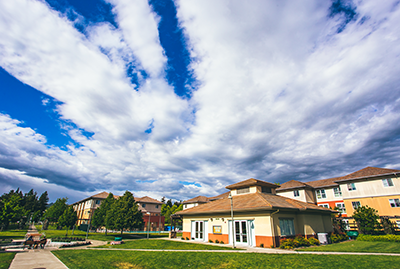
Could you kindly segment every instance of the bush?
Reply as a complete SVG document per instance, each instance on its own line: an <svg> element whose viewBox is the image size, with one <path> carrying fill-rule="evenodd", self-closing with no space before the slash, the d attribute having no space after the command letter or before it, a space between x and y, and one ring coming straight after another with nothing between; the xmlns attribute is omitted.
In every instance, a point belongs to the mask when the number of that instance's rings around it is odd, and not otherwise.
<svg viewBox="0 0 400 269"><path fill-rule="evenodd" d="M264 248L264 244L262 242L260 245L261 248Z"/></svg>
<svg viewBox="0 0 400 269"><path fill-rule="evenodd" d="M330 236L330 238L332 242L332 243L336 243L347 240L348 238L349 237L345 234L336 234L332 233Z"/></svg>
<svg viewBox="0 0 400 269"><path fill-rule="evenodd" d="M209 239L209 243L213 243L213 240Z"/></svg>
<svg viewBox="0 0 400 269"><path fill-rule="evenodd" d="M400 235L366 235L360 234L357 238L358 241L375 241L392 242L400 242Z"/></svg>
<svg viewBox="0 0 400 269"><path fill-rule="evenodd" d="M186 236L186 240L189 240L188 236L187 238Z"/></svg>
<svg viewBox="0 0 400 269"><path fill-rule="evenodd" d="M313 237L309 238L308 240L310 244L310 245L315 246L320 245L320 244L319 240Z"/></svg>
<svg viewBox="0 0 400 269"><path fill-rule="evenodd" d="M185 240L185 238L183 237L181 237L181 240Z"/></svg>
<svg viewBox="0 0 400 269"><path fill-rule="evenodd" d="M373 208L366 206L362 206L357 208L353 214L353 219L357 222L358 228L361 234L373 234L377 232L381 227L379 222L378 221L379 216L377 215L378 211L377 211Z"/></svg>
<svg viewBox="0 0 400 269"><path fill-rule="evenodd" d="M301 236L296 236L294 240L295 244L297 244L299 247L304 246L310 246L310 242L305 238Z"/></svg>
<svg viewBox="0 0 400 269"><path fill-rule="evenodd" d="M295 243L293 239L281 239L280 242L280 248L283 249L292 249L298 247Z"/></svg>
<svg viewBox="0 0 400 269"><path fill-rule="evenodd" d="M220 244L224 244L224 241L220 241Z"/></svg>
<svg viewBox="0 0 400 269"><path fill-rule="evenodd" d="M219 240L217 239L216 238L215 243L219 243Z"/></svg>

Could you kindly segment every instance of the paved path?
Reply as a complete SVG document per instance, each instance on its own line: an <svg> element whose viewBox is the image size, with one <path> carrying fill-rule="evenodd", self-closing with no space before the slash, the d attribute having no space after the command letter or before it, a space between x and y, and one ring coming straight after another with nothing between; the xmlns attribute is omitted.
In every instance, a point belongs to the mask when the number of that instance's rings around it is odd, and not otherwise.
<svg viewBox="0 0 400 269"><path fill-rule="evenodd" d="M9 269L52 269L68 269L60 260L51 253L51 250L55 250L55 248L49 248L41 249L36 249L18 250L14 250L18 252L17 253L10 266ZM28 233L39 233L34 225L31 225L28 230Z"/></svg>

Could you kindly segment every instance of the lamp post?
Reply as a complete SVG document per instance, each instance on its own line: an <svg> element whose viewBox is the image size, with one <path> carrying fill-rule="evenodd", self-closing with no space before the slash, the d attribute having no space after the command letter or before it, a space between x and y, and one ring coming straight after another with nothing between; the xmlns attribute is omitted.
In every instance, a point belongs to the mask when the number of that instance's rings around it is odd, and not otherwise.
<svg viewBox="0 0 400 269"><path fill-rule="evenodd" d="M87 228L86 239L85 240L89 239L88 238L88 234L91 220L91 211L88 211L89 217L88 225Z"/></svg>
<svg viewBox="0 0 400 269"><path fill-rule="evenodd" d="M148 228L147 235L147 239L149 239L149 235L150 225L150 217L151 213L149 212L145 213L149 215L148 218Z"/></svg>
<svg viewBox="0 0 400 269"><path fill-rule="evenodd" d="M231 201L231 211L232 227L232 240L233 248L237 248L235 246L235 240L234 225L233 207L233 198L230 192L228 197Z"/></svg>

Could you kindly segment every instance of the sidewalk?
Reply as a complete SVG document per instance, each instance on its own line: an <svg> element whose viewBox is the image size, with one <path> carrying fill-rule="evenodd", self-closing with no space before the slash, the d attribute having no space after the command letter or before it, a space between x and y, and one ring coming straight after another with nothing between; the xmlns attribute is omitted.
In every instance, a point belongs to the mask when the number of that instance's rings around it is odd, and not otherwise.
<svg viewBox="0 0 400 269"><path fill-rule="evenodd" d="M43 249L37 248L39 249L15 250L17 253L11 264L9 268L12 269L22 269L20 268L28 269L41 268L64 269L69 269L62 262L51 253L52 250L55 250L55 248L47 248ZM28 230L28 233L38 233L38 232L34 225L31 225Z"/></svg>

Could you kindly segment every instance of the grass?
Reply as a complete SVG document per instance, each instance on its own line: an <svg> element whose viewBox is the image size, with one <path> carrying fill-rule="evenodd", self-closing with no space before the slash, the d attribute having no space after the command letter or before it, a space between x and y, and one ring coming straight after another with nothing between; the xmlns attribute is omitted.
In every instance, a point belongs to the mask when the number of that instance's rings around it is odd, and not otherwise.
<svg viewBox="0 0 400 269"><path fill-rule="evenodd" d="M324 246L312 247L301 249L296 250L299 251L313 251L322 252L326 251L327 252L358 252L381 253L400 253L400 242L382 242L374 241L376 242L364 241L360 241L354 240L352 241L348 241L340 243L325 245Z"/></svg>
<svg viewBox="0 0 400 269"><path fill-rule="evenodd" d="M314 268L397 268L400 262L400 257L392 256L369 256L347 255L318 255L280 254L243 253L181 252L124 251L100 250L66 250L53 252L57 257L71 269L86 268L96 268L100 269L113 268L133 268L137 269L152 268L305 268L309 269Z"/></svg>
<svg viewBox="0 0 400 269"><path fill-rule="evenodd" d="M5 269L9 268L10 265L15 256L16 253L0 253L0 269Z"/></svg>
<svg viewBox="0 0 400 269"><path fill-rule="evenodd" d="M130 239L139 239L148 237L146 233L123 233L122 236L120 232L117 233L107 233L107 236L103 233L89 233L88 240L112 241L117 237L121 237L125 240ZM45 233L47 238L65 237L66 233L66 230L58 230L51 226L50 225L48 230L41 230L42 226L40 225L35 226L40 233ZM68 237L86 237L86 232L79 230L75 229L73 235L71 230L68 231ZM150 238L155 238L168 237L167 233L160 234L156 233L150 233Z"/></svg>
<svg viewBox="0 0 400 269"><path fill-rule="evenodd" d="M0 239L24 239L27 232L27 230L8 230L0 232Z"/></svg>
<svg viewBox="0 0 400 269"><path fill-rule="evenodd" d="M177 241L161 240L141 240L125 241L124 244L118 245L110 245L108 244L104 246L100 246L95 248L108 248L129 249L157 249L180 250L233 250L229 247L220 246L216 246L207 244L201 244L182 242Z"/></svg>

